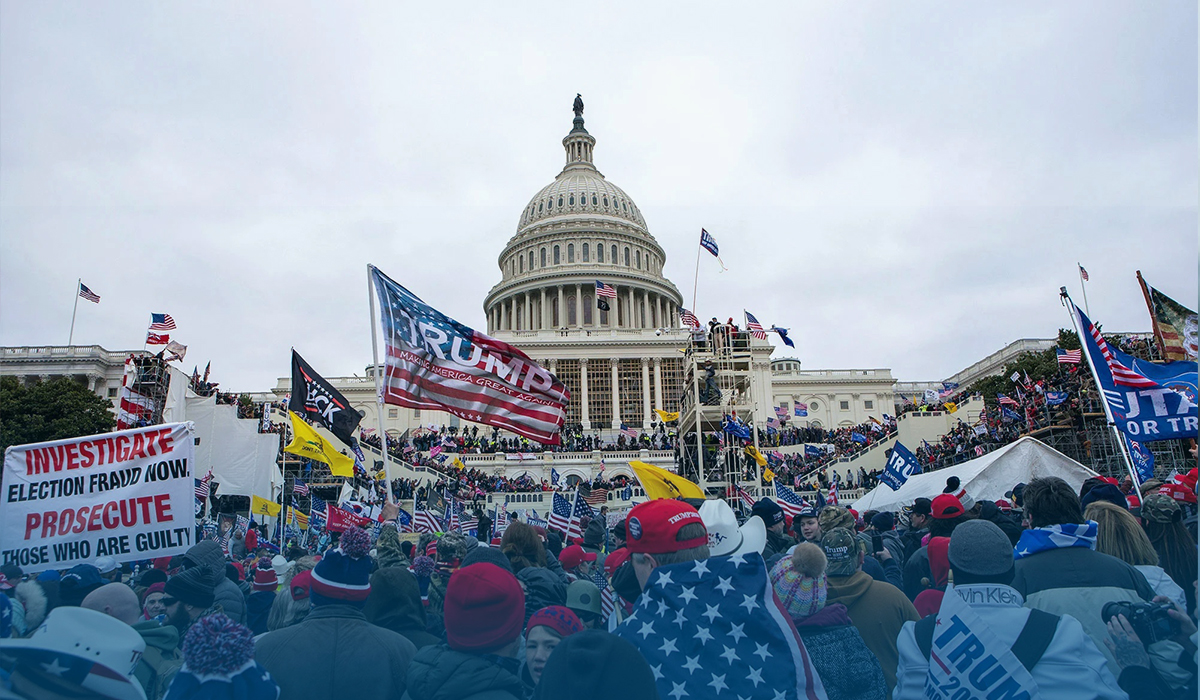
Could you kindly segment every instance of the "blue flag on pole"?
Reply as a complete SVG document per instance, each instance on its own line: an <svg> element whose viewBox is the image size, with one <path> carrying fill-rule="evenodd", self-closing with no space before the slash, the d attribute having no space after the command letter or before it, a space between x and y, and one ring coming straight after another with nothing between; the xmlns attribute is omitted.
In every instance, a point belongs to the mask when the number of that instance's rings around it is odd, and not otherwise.
<svg viewBox="0 0 1200 700"><path fill-rule="evenodd" d="M1155 459L1153 454L1144 444L1131 438L1126 435L1125 437L1133 465L1138 474L1138 478L1140 482L1144 482L1154 477L1154 463Z"/></svg>
<svg viewBox="0 0 1200 700"><path fill-rule="evenodd" d="M818 447L814 445L809 444L805 444L804 449L805 456L820 456L824 454L824 451Z"/></svg>
<svg viewBox="0 0 1200 700"><path fill-rule="evenodd" d="M722 421L722 430L735 436L744 439L751 439L750 429L738 420L726 415Z"/></svg>
<svg viewBox="0 0 1200 700"><path fill-rule="evenodd" d="M794 342L787 336L788 329L778 327L773 325L769 330L776 332L784 343L789 347L795 348Z"/></svg>
<svg viewBox="0 0 1200 700"><path fill-rule="evenodd" d="M1002 407L1001 410L1003 417L1010 420L1018 421L1022 420L1021 416L1015 412L1011 410L1006 407Z"/></svg>
<svg viewBox="0 0 1200 700"><path fill-rule="evenodd" d="M1183 361L1157 364L1129 356L1108 344L1098 329L1077 306L1073 305L1081 331L1081 338L1116 426L1126 435L1141 442L1197 437L1198 419L1197 410L1197 363Z"/></svg>
<svg viewBox="0 0 1200 700"><path fill-rule="evenodd" d="M1068 397L1067 392L1048 391L1045 395L1046 403L1051 406L1061 405Z"/></svg>
<svg viewBox="0 0 1200 700"><path fill-rule="evenodd" d="M892 452L885 466L881 481L893 490L898 490L907 480L909 476L920 473L920 464L916 457L907 448L897 441L893 447Z"/></svg>
<svg viewBox="0 0 1200 700"><path fill-rule="evenodd" d="M856 432L852 431L851 436L852 441L858 443L863 444L867 443L867 438L863 434Z"/></svg>
<svg viewBox="0 0 1200 700"><path fill-rule="evenodd" d="M558 485L560 476L556 469L552 468L551 475L551 481L552 485Z"/></svg>

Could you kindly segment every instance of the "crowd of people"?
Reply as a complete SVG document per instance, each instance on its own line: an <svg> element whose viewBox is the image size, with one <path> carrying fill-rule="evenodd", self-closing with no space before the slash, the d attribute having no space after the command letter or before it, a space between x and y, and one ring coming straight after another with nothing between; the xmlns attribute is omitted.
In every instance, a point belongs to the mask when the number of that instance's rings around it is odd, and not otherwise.
<svg viewBox="0 0 1200 700"><path fill-rule="evenodd" d="M743 519L723 500L653 500L635 506L621 517L584 517L559 530L523 522L513 513L491 533L402 533L395 505L385 508L376 526L327 534L313 550L295 549L274 555L247 535L231 550L208 538L176 556L120 565L112 557L31 575L8 563L0 572L0 696L20 698L217 699L378 697L397 700L720 697L864 699L941 697L941 689L966 689L963 697L1196 698L1196 470L1167 483L1147 482L1138 493L1130 483L1091 477L1077 490L1058 477L1035 478L996 501L976 499L957 479L897 510L860 513L839 505L803 508L792 518L774 499L760 499Z"/></svg>

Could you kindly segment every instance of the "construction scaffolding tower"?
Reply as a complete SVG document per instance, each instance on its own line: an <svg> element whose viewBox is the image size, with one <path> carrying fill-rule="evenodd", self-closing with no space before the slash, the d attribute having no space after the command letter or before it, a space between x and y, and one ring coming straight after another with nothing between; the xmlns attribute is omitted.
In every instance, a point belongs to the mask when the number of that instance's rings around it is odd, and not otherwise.
<svg viewBox="0 0 1200 700"><path fill-rule="evenodd" d="M755 427L755 385L753 374L753 340L747 332L729 333L724 326L718 326L716 332L710 335L701 330L693 332L686 349L683 370L684 391L681 398L678 428L679 442L679 472L710 495L737 500L735 487L748 479L760 484L761 472L756 463L743 453L743 439L721 430L725 416L737 419L749 427L754 446L758 446L758 431ZM752 478L748 462L754 466Z"/></svg>
<svg viewBox="0 0 1200 700"><path fill-rule="evenodd" d="M138 396L149 400L148 405L139 399L138 405L148 410L139 414L139 425L155 425L163 423L163 415L170 384L170 367L160 356L134 353L128 359L133 363L125 387ZM128 372L131 365L126 364Z"/></svg>
<svg viewBox="0 0 1200 700"><path fill-rule="evenodd" d="M1067 423L1062 422L1032 431L1028 435L1036 438L1101 475L1121 479L1130 473L1122 451L1103 412L1090 412L1075 417L1074 421ZM1155 478L1163 479L1173 471L1185 473L1196 465L1188 455L1184 440L1165 440L1141 443L1155 456L1154 465Z"/></svg>

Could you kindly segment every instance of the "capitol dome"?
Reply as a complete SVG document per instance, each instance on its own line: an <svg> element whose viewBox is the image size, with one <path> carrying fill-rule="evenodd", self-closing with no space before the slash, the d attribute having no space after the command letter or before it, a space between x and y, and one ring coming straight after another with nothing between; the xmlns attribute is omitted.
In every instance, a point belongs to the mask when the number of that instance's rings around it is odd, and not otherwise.
<svg viewBox="0 0 1200 700"><path fill-rule="evenodd" d="M607 180L594 166L593 155L596 139L585 130L581 102L571 130L562 141L567 163L554 180L537 192L521 212L516 232L498 256L503 279L490 291L484 303L490 333L615 329L646 330L677 326L678 310L682 300L677 288L662 275L666 253L651 235L640 209L623 190ZM600 297L610 309L598 304L596 281L614 289Z"/></svg>

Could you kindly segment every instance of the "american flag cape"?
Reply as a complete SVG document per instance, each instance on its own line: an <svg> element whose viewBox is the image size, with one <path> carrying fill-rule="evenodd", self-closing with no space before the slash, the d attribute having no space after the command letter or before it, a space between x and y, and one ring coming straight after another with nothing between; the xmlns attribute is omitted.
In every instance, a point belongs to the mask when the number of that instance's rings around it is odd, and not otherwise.
<svg viewBox="0 0 1200 700"><path fill-rule="evenodd" d="M827 697L823 685L792 622L774 594L763 559L756 553L682 563L655 568L633 614L613 631L636 646L652 669L660 698L688 698L738 697L750 700L814 700Z"/></svg>
<svg viewBox="0 0 1200 700"><path fill-rule="evenodd" d="M419 298L372 266L370 270L381 307L381 322L386 352L386 383L383 389L384 403L412 408L445 411L460 418L507 430L544 444L559 444L570 394L562 382L518 349L465 326L422 302Z"/></svg>

